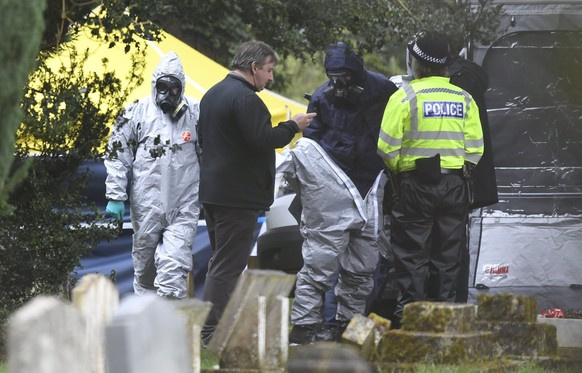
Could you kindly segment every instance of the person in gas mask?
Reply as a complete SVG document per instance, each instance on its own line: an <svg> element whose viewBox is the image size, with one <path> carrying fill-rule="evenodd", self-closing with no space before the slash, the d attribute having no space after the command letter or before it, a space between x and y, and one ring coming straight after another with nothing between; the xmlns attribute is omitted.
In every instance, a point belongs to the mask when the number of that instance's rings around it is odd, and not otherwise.
<svg viewBox="0 0 582 373"><path fill-rule="evenodd" d="M124 219L125 201L129 199L134 234L132 253L134 272L133 288L136 294L155 292L160 296L172 299L181 299L187 296L187 275L192 269L192 254L191 250L196 232L200 209L198 200L199 174L196 127L199 113L199 105L196 100L184 95L185 75L182 64L176 53L170 52L161 59L152 76L152 94L131 104L123 110L116 120L109 140L105 162L107 173L106 184L107 212L120 221Z"/></svg>
<svg viewBox="0 0 582 373"><path fill-rule="evenodd" d="M366 301L374 286L373 275L381 254L388 257L387 239L384 231L381 204L384 183L382 159L376 154L376 141L384 108L391 94L396 91L396 86L384 76L364 69L362 57L342 41L331 45L326 53L324 64L329 79L313 93L307 111L317 113L310 127L306 128L302 137L278 169L295 189L301 201L300 229L304 240L302 250L304 265L297 275L296 289L291 318L293 326L290 336L290 344L306 344L321 340L338 340L354 313L366 313ZM324 295L332 286L337 273L337 282L334 289L337 302L334 324L325 324L322 312Z"/></svg>

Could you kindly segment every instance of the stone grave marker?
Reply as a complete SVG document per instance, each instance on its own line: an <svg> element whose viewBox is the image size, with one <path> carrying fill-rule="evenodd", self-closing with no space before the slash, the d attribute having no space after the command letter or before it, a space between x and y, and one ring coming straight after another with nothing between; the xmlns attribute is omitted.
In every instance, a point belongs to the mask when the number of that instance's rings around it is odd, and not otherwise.
<svg viewBox="0 0 582 373"><path fill-rule="evenodd" d="M85 339L84 343L87 345L89 356L89 371L92 373L106 373L105 340L105 326L110 320L113 313L119 304L119 294L117 289L111 280L106 276L95 274L89 274L82 277L79 283L72 291L72 300L73 306L79 310L86 320Z"/></svg>
<svg viewBox="0 0 582 373"><path fill-rule="evenodd" d="M477 296L478 314L476 328L494 333L494 348L499 354L521 356L558 356L558 344L555 327L548 324L537 323L537 302L534 297L524 296L508 293L492 295L481 294Z"/></svg>
<svg viewBox="0 0 582 373"><path fill-rule="evenodd" d="M187 339L187 318L173 306L171 301L165 300L153 294L145 295L130 295L123 298L110 323L106 328L106 349L108 364L108 373L183 373L191 371L190 343Z"/></svg>
<svg viewBox="0 0 582 373"><path fill-rule="evenodd" d="M389 330L383 334L378 352L378 363L404 363L408 364L422 362L429 364L455 364L487 361L493 358L492 343L492 332L475 330L475 322L477 311L477 306L470 304L440 303L433 302L416 302L405 305L401 330Z"/></svg>
<svg viewBox="0 0 582 373"><path fill-rule="evenodd" d="M376 333L378 329L376 322L371 318L366 317L360 314L354 314L346 329L342 335L342 341L356 346L359 350L363 359L370 360L375 355L376 343Z"/></svg>
<svg viewBox="0 0 582 373"><path fill-rule="evenodd" d="M13 313L8 320L8 372L13 373L90 373L88 355L85 332L86 331L85 320L79 311L70 304L52 296L38 296Z"/></svg>
<svg viewBox="0 0 582 373"><path fill-rule="evenodd" d="M220 320L207 348L219 357L221 369L282 369L286 366L288 355L289 301L288 296L295 283L295 276L280 271L268 270L247 270L240 276L232 296Z"/></svg>
<svg viewBox="0 0 582 373"><path fill-rule="evenodd" d="M192 366L192 373L199 373L201 370L201 361L200 357L201 349L201 330L213 303L191 298L172 302L170 303L181 313L186 316L187 322L186 333L187 339L191 348Z"/></svg>

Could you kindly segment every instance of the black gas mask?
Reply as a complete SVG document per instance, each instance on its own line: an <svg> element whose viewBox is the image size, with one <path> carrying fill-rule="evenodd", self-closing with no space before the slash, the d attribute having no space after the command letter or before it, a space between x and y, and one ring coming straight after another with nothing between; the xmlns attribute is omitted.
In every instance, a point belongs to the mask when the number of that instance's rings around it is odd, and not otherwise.
<svg viewBox="0 0 582 373"><path fill-rule="evenodd" d="M343 70L333 70L335 71L328 70L327 75L330 81L330 86L325 89L323 93L324 93L328 100L338 105L354 105L358 104L364 89L356 84L353 77L353 73L349 70L345 69Z"/></svg>
<svg viewBox="0 0 582 373"><path fill-rule="evenodd" d="M178 120L186 111L188 107L185 102L181 100L182 85L179 79L171 76L161 76L156 82L155 89L156 87L156 103L164 113L170 113L171 118L174 120Z"/></svg>

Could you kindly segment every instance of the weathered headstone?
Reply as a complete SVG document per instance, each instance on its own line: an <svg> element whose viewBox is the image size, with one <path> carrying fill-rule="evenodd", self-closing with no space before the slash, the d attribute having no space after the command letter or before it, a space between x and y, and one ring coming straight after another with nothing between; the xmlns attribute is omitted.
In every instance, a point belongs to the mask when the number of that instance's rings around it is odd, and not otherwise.
<svg viewBox="0 0 582 373"><path fill-rule="evenodd" d="M264 270L246 270L239 278L237 285L207 348L220 358L220 367L226 369L281 369L286 366L288 355L288 331L289 313L288 296L295 283L295 276L280 271Z"/></svg>
<svg viewBox="0 0 582 373"><path fill-rule="evenodd" d="M537 321L539 323L547 324L555 326L556 328L558 347L561 348L577 348L582 350L582 319L549 318L538 316ZM579 352L582 358L582 351Z"/></svg>
<svg viewBox="0 0 582 373"><path fill-rule="evenodd" d="M369 313L368 318L372 320L376 324L375 331L375 346L378 346L381 340L383 334L391 329L391 321L375 313Z"/></svg>
<svg viewBox="0 0 582 373"><path fill-rule="evenodd" d="M109 373L179 373L190 372L191 367L190 344L187 338L187 321L185 316L174 308L171 302L152 294L138 296L130 295L123 299L119 307L114 314L110 324L106 328L106 348Z"/></svg>
<svg viewBox="0 0 582 373"><path fill-rule="evenodd" d="M478 311L478 321L475 326L480 330L491 331L494 335L494 348L500 354L532 357L536 356L556 356L558 352L558 345L556 333L556 329L553 325L537 323L537 302L534 297L522 296L509 293L490 295L481 294L477 297Z"/></svg>
<svg viewBox="0 0 582 373"><path fill-rule="evenodd" d="M89 274L82 277L79 283L72 291L72 300L73 306L79 310L86 320L85 339L89 355L89 371L92 373L106 373L105 340L105 326L110 320L113 313L119 304L119 294L117 289L111 280L106 276L95 274Z"/></svg>
<svg viewBox="0 0 582 373"><path fill-rule="evenodd" d="M192 366L192 373L199 373L201 370L201 361L200 357L201 347L201 330L213 303L203 301L198 299L191 298L172 302L171 303L176 309L186 317L187 321L186 334L191 348Z"/></svg>
<svg viewBox="0 0 582 373"><path fill-rule="evenodd" d="M71 305L51 296L38 296L19 309L8 320L8 372L13 373L90 373L88 355L85 332L85 321L80 312Z"/></svg>
<svg viewBox="0 0 582 373"><path fill-rule="evenodd" d="M367 360L371 358L374 354L376 346L376 332L377 328L376 323L372 319L359 314L354 314L346 329L342 335L342 341L352 344L358 347L362 357Z"/></svg>
<svg viewBox="0 0 582 373"><path fill-rule="evenodd" d="M466 362L484 361L492 358L491 332L474 330L474 322L476 314L476 305L428 302L416 302L405 305L401 330L390 330L383 334L378 355L379 363L413 363L422 362L430 364L456 364Z"/></svg>

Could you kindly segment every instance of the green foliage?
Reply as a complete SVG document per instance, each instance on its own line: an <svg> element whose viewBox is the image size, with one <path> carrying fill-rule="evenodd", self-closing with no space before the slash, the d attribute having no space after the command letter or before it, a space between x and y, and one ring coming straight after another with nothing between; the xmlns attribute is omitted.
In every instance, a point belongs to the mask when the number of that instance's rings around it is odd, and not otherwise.
<svg viewBox="0 0 582 373"><path fill-rule="evenodd" d="M204 370L211 370L215 369L215 367L219 365L219 360L212 352L205 348L204 347L201 351L200 355L201 361L201 369Z"/></svg>
<svg viewBox="0 0 582 373"><path fill-rule="evenodd" d="M150 22L152 14L164 13L167 6L164 1L144 0L133 3L128 1L106 0L53 0L44 15L47 26L44 33L41 49L48 52L53 51L82 27L89 27L93 36L101 38L111 46L117 43L124 43L128 53L132 46L138 48L142 47L134 36L139 36L147 39L158 40L160 36L160 27ZM118 30L124 30L120 34Z"/></svg>
<svg viewBox="0 0 582 373"><path fill-rule="evenodd" d="M229 67L235 47L241 42L251 39L261 40L271 45L284 60L291 56L300 60L307 58L316 63L318 53L323 52L329 43L340 40L348 42L365 54L376 54L382 57L378 63L371 65L374 70L393 75L404 71L404 44L422 31L432 31L445 34L456 47L477 41L484 42L490 39L499 24L500 6L493 5L493 0L481 0L473 6L470 0L370 0L364 1L342 0L294 0L255 0L249 3L236 0L157 0L166 5L155 7L148 5L151 0L142 0L135 8L143 7L142 14L172 34L224 66ZM271 88L287 94L287 86L296 84L297 77L285 69L278 69L276 82ZM146 6L151 12L145 12Z"/></svg>
<svg viewBox="0 0 582 373"><path fill-rule="evenodd" d="M442 32L454 39L469 42L488 39L498 26L499 6L493 6L493 0L481 0L473 7L470 0L451 1L441 0L372 0L364 1L342 0L322 0L318 1L302 0L291 1L281 0L257 0L245 3L235 0L165 0L164 13L149 14L150 19L199 50L226 65L236 44L249 39L263 40L271 45L284 57L291 55L301 58L305 54L312 56L321 51L331 42L339 40L351 40L364 52L377 52L385 48L389 43L406 41L419 32L428 30Z"/></svg>
<svg viewBox="0 0 582 373"><path fill-rule="evenodd" d="M389 66L387 76L403 72L403 44L421 31L435 31L447 35L457 48L476 41L487 42L499 25L500 5L493 5L494 0L370 0L364 1L342 0L294 0L255 0L248 2L237 0L142 0L135 2L108 0L66 0L57 2L47 13L47 22L51 30L63 30L85 24L93 28L94 33L111 43L125 43L127 51L135 42L135 35L156 39L160 37L157 25L224 66L229 67L234 50L239 43L252 39L262 40L271 45L284 60L291 56L300 60L312 58L312 62L331 42L342 40L349 42L365 54L376 54L385 58L372 65L373 70L387 73L381 66ZM272 89L285 93L288 85L293 84L296 77L279 68L278 77ZM45 34L46 45L51 46L63 39L61 31L55 34ZM123 34L112 33L117 29L124 29Z"/></svg>
<svg viewBox="0 0 582 373"><path fill-rule="evenodd" d="M21 169L10 177L10 171L13 160L13 145L15 138L15 132L22 117L20 106L20 101L22 97L22 88L25 84L28 75L34 64L34 58L39 48L41 34L44 26L42 14L46 5L44 0L33 0L27 1L10 0L0 2L0 13L3 19L0 25L0 34L2 38L0 42L0 80L3 86L0 90L0 117L2 121L0 128L0 215L8 213L13 209L6 201L10 192L24 176L25 168Z"/></svg>
<svg viewBox="0 0 582 373"><path fill-rule="evenodd" d="M167 31L198 50L210 58L218 62L224 66L229 67L235 47L241 42L255 38L252 33L252 23L248 23L242 16L244 9L255 6L253 2L245 2L238 0L164 0L165 7L162 12L148 14L147 17Z"/></svg>
<svg viewBox="0 0 582 373"><path fill-rule="evenodd" d="M281 60L275 71L275 83L269 86L269 89L284 91L285 96L300 103L306 104L309 102L303 97L306 93L311 94L323 83L328 79L323 68L323 53L318 53L316 56L317 63L310 60L303 60L290 56L285 59ZM278 82L285 78L284 88Z"/></svg>
<svg viewBox="0 0 582 373"><path fill-rule="evenodd" d="M68 290L70 273L79 265L81 257L90 253L93 246L101 240L113 238L117 227L102 223L105 217L84 196L84 191L89 175L87 169L80 167L84 161L94 159L102 154L109 129L130 91L143 81L144 55L136 51L132 56L132 69L126 83L122 83L110 67L107 60L103 60L103 73L86 72L84 68L88 56L87 51L78 51L72 48L61 54L63 61L57 68L42 52L39 58L37 70L32 73L22 103L25 115L17 134L16 151L16 163L31 162L28 176L10 196L9 202L15 207L13 214L0 217L0 252L1 314L6 315L38 294L61 294Z"/></svg>
<svg viewBox="0 0 582 373"><path fill-rule="evenodd" d="M15 133L23 116L20 106L20 102L22 98L22 88L25 84L29 73L33 69L35 56L38 52L42 32L44 27L42 15L46 5L44 0L32 0L24 2L17 0L0 1L0 13L3 19L0 25L0 33L1 37L0 46L0 80L3 84L0 94L0 117L2 121L0 128L0 218L11 213L13 208L8 200L9 194L25 176L27 168L21 167L11 173L14 157L14 149ZM0 347L3 345L5 337L3 327L8 311L2 298L0 309ZM4 271L6 264L3 259L6 252L5 242L0 240L0 271ZM0 289L3 295L8 284L0 278ZM3 356L2 349L0 348L0 360Z"/></svg>

